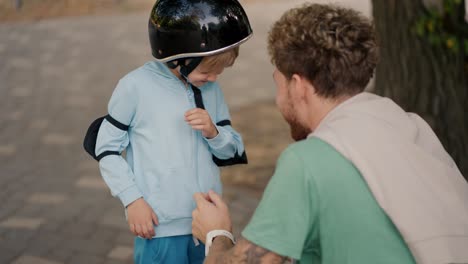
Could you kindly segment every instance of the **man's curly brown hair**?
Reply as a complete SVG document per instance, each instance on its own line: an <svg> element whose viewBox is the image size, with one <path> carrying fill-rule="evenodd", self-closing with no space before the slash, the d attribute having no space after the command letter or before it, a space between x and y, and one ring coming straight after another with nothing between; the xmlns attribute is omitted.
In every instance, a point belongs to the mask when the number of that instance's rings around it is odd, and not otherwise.
<svg viewBox="0 0 468 264"><path fill-rule="evenodd" d="M268 47L272 62L277 68L282 73L290 80L293 74L297 74L308 79L314 86L318 95L328 98L336 98L346 95L353 95L363 91L372 76L378 60L378 50L374 28L370 20L356 11L332 5L306 4L301 7L289 10L275 23L269 33Z"/></svg>

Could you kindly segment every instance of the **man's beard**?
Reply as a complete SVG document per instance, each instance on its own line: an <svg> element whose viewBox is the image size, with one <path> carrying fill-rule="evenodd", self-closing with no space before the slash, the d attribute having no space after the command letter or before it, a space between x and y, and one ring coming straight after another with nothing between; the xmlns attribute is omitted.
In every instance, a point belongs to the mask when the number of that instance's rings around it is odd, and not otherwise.
<svg viewBox="0 0 468 264"><path fill-rule="evenodd" d="M295 120L285 120L289 123L291 136L295 141L299 141L307 138L307 136L311 133L310 129L307 128L300 124Z"/></svg>
<svg viewBox="0 0 468 264"><path fill-rule="evenodd" d="M290 127L290 132L291 136L295 141L299 141L307 138L307 137L312 131L308 128L299 123L295 114L294 108L292 104L290 102L289 104L283 115L284 118L289 125Z"/></svg>

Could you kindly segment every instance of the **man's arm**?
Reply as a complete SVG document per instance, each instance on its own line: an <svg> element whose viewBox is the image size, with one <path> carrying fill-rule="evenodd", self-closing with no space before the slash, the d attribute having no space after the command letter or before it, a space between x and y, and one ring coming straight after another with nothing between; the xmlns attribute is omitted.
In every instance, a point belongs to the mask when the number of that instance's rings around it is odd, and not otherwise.
<svg viewBox="0 0 468 264"><path fill-rule="evenodd" d="M220 236L215 238L211 247L210 248L210 252L205 261L206 264L217 263L283 263L287 258L280 256L275 253L263 248L256 245L243 238L239 240L237 244L233 246L231 240L226 237Z"/></svg>
<svg viewBox="0 0 468 264"><path fill-rule="evenodd" d="M204 263L283 263L285 258L275 253L254 244L245 239L241 239L235 246L229 238L222 236L218 236L214 238L207 257ZM205 238L210 230L224 230L232 232L232 225L227 206L222 200L220 196L211 190L208 194L197 193L193 195L198 207L193 211L192 234L206 244Z"/></svg>

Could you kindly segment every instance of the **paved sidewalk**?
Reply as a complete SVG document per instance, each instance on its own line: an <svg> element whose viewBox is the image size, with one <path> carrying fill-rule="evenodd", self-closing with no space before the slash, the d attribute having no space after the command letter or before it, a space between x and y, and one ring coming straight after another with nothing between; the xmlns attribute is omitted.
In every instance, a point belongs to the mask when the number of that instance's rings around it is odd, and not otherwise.
<svg viewBox="0 0 468 264"><path fill-rule="evenodd" d="M1 96L0 111L0 189L0 263L33 264L76 263L84 264L103 263L131 263L133 238L127 228L120 202L112 197L99 174L96 162L85 155L81 145L83 137L89 123L95 118L106 113L107 101L118 79L130 70L151 59L146 32L147 12L129 15L71 18L34 22L0 25L0 92ZM258 101L274 98L274 87L271 78L272 69L266 51L266 35L270 25L286 9L301 1L274 1L266 6L259 3L248 4L246 9L251 19L255 36L241 48L241 55L233 69L227 70L221 80L227 101L234 111ZM247 222L258 201L258 195L239 187L229 187L224 191L233 211L235 227L237 234ZM343 1L369 13L367 1Z"/></svg>

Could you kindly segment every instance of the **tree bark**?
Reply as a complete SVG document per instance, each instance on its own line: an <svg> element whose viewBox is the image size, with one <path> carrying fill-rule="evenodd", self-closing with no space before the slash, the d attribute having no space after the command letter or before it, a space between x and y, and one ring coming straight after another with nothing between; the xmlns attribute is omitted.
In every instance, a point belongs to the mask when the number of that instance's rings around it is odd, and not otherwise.
<svg viewBox="0 0 468 264"><path fill-rule="evenodd" d="M423 12L424 8L422 0L411 0L407 1L395 0L372 0L373 6L373 14L381 48L381 60L376 71L375 92L393 99L407 111L414 112L423 117L432 127L448 152L454 159L465 178L468 179L468 90L466 62L463 52L456 54L442 47L434 47L426 40L417 36L413 30L415 22Z"/></svg>

